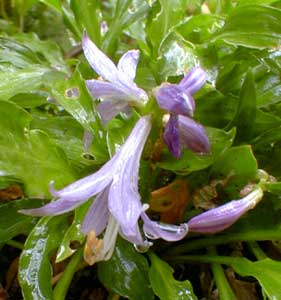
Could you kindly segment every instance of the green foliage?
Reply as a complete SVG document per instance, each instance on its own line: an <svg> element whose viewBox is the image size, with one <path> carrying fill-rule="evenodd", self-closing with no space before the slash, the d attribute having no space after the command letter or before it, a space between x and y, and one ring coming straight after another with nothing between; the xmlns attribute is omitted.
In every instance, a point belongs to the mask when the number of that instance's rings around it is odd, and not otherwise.
<svg viewBox="0 0 281 300"><path fill-rule="evenodd" d="M49 217L44 217L38 222L30 234L25 244L24 249L21 255L19 265L19 279L24 297L27 300L34 300L52 299L52 291L51 280L52 272L50 258L54 251L60 243L62 237L67 225L67 217L65 216Z"/></svg>
<svg viewBox="0 0 281 300"><path fill-rule="evenodd" d="M167 263L163 261L151 252L149 256L152 264L149 271L149 276L152 288L155 294L162 300L195 300L198 298L194 294L191 284L188 280L182 281L178 281L174 279L173 274L173 269Z"/></svg>
<svg viewBox="0 0 281 300"><path fill-rule="evenodd" d="M188 234L185 241L165 244L155 241L153 251L149 252L150 266L145 255L137 253L131 244L119 237L112 257L109 261L98 263L97 273L102 285L109 291L131 300L150 299L196 299L193 289L204 297L210 297L200 290L197 268L191 262L197 261L199 255L182 262L178 255L202 248L202 253L207 246L224 244L224 253L232 253L230 243L248 241L281 240L280 202L281 186L281 82L281 1L227 0L218 1L174 0L111 0L107 1L85 0L10 0L0 2L0 255L4 245L26 240L19 263L19 278L24 299L65 299L72 278L78 269L86 239L80 228L92 200L87 201L75 210L72 222L65 216L35 218L19 214L20 209L37 207L50 200L48 185L51 180L55 180L55 188L62 188L76 179L93 173L109 160L123 144L141 115L152 114L152 129L143 153L138 181L143 203L150 201L152 191L169 183L178 176L186 182L191 196L186 196L187 206L183 219L176 219L174 223L185 222L198 211L193 206L194 195L201 204L214 205L241 198L240 191L250 183L258 184L258 169L264 169L271 177L259 183L265 192L263 201L222 233L199 237ZM84 58L80 40L85 29L97 46L115 62L129 49L140 49L140 57L136 74L136 84L148 93L150 101L143 107L133 107L121 113L104 126L96 108L100 100L92 99L84 80L94 78L95 74ZM211 144L211 154L199 155L185 149L180 160L172 157L162 139L164 128L162 118L167 113L159 108L155 100L155 88L165 82L178 83L189 70L199 65L207 72L207 83L194 96L196 105L194 119L204 125ZM264 295L271 300L280 298L280 262L267 258L252 262L242 242L242 257L202 255L198 261L210 263L220 296L231 299L232 293L225 287L226 279L221 264L228 264L240 277L249 276L259 284L257 290L259 299ZM51 283L52 274L50 257L64 263L70 259L64 274L53 294ZM24 199L14 200L6 190L15 181L23 187ZM181 261L174 270L165 260ZM6 267L0 266L0 280L6 276ZM212 185L218 179L226 180L224 185ZM153 212L153 217L163 219L162 212ZM85 142L85 136L90 137L90 144Z"/></svg>
<svg viewBox="0 0 281 300"><path fill-rule="evenodd" d="M132 245L120 238L117 242L112 258L107 262L101 262L98 266L98 276L102 283L109 289L129 299L136 300L153 299L153 294L149 284L148 273L149 268L148 263L144 256L136 252Z"/></svg>

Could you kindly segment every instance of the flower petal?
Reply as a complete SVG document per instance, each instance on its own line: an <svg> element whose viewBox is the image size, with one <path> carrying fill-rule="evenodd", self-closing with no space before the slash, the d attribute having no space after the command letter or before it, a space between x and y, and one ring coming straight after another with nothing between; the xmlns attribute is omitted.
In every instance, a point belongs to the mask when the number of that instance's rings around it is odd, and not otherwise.
<svg viewBox="0 0 281 300"><path fill-rule="evenodd" d="M100 253L97 258L97 261L108 260L110 259L113 253L116 241L118 234L119 227L118 223L112 215L110 215L109 218L108 223L103 239L103 245L104 245Z"/></svg>
<svg viewBox="0 0 281 300"><path fill-rule="evenodd" d="M134 228L143 209L138 190L138 176L141 154L151 128L150 116L146 116L139 119L131 133L124 144L120 149L118 169L114 174L113 181L110 188L109 197L109 209L120 225L125 236L134 236L136 232Z"/></svg>
<svg viewBox="0 0 281 300"><path fill-rule="evenodd" d="M173 84L169 84L165 83L156 90L156 94L155 95L158 105L163 109L176 114L181 114L189 116L192 116L195 108L195 105L194 100L191 94L188 90L184 91L179 85Z"/></svg>
<svg viewBox="0 0 281 300"><path fill-rule="evenodd" d="M132 232L134 232L134 234L132 234L129 236L126 235L123 230L122 227L120 227L119 232L122 237L130 242L136 246L138 250L142 252L147 251L150 246L152 246L152 243L143 238L143 237L140 231L138 223L136 223L134 227L133 229L132 227Z"/></svg>
<svg viewBox="0 0 281 300"><path fill-rule="evenodd" d="M109 218L108 202L108 198L109 188L105 188L102 192L97 195L93 203L90 207L84 219L82 224L81 231L85 234L89 233L92 230L94 230L96 235L97 236L101 234L105 228Z"/></svg>
<svg viewBox="0 0 281 300"><path fill-rule="evenodd" d="M188 91L192 94L201 89L201 88L205 83L207 79L207 75L205 71L201 68L199 67L195 67L197 68L193 68L189 73L187 73L179 84L179 87L183 89L184 90Z"/></svg>
<svg viewBox="0 0 281 300"><path fill-rule="evenodd" d="M200 124L196 122L192 119L184 116L179 115L178 118L180 142L183 146L193 151L193 152L202 153L209 153L210 151L210 145L209 140L206 134L204 127Z"/></svg>
<svg viewBox="0 0 281 300"><path fill-rule="evenodd" d="M49 203L41 207L32 209L27 209L19 210L20 213L27 215L38 216L55 215L59 215L72 210L87 200L86 198L84 201L77 201L77 202L66 199L61 198L55 201Z"/></svg>
<svg viewBox="0 0 281 300"><path fill-rule="evenodd" d="M234 223L244 214L249 210L253 208L261 199L263 195L263 191L259 188L249 194L241 200L234 200L227 203L223 205L207 211L194 217L188 222L189 230L192 232L209 233L213 233L221 231L229 227Z"/></svg>
<svg viewBox="0 0 281 300"><path fill-rule="evenodd" d="M145 233L148 238L152 239L156 239L161 238L167 241L177 241L182 239L187 235L188 231L188 225L185 223L178 225L167 224L155 222L156 221L151 221L148 216L144 213L143 212L141 216L144 223L143 228Z"/></svg>
<svg viewBox="0 0 281 300"><path fill-rule="evenodd" d="M86 80L86 84L89 91L93 98L98 99L105 99L103 100L112 99L118 101L122 100L125 101L129 101L128 95L123 91L122 87L120 87L112 83L107 82L99 80L93 80L95 79L91 80Z"/></svg>
<svg viewBox="0 0 281 300"><path fill-rule="evenodd" d="M53 182L50 183L50 191L54 196L58 198L62 198L66 200L80 203L101 192L105 187L109 185L113 177L113 173L116 168L116 162L119 156L119 152L117 152L107 163L103 165L103 167L96 172L88 176L76 181L73 183L58 191L53 188Z"/></svg>
<svg viewBox="0 0 281 300"><path fill-rule="evenodd" d="M177 115L170 115L169 121L168 122L165 128L164 135L163 133L163 138L171 153L174 157L178 158L180 157L182 152L181 149L179 134L178 117Z"/></svg>
<svg viewBox="0 0 281 300"><path fill-rule="evenodd" d="M100 50L97 47L90 39L86 32L84 32L84 34L82 44L83 49L84 53L85 56L91 66L96 73L105 79L111 82L117 81L116 80L118 76L118 71L114 63Z"/></svg>
<svg viewBox="0 0 281 300"><path fill-rule="evenodd" d="M127 102L121 100L119 101L111 100L107 100L102 102L97 106L97 111L98 111L102 120L103 124L104 125L118 114L126 109L128 106Z"/></svg>
<svg viewBox="0 0 281 300"><path fill-rule="evenodd" d="M136 68L139 60L139 56L140 54L139 50L129 50L131 51L127 51L120 59L117 66L118 70L126 74L130 77L130 79L134 80L136 73Z"/></svg>

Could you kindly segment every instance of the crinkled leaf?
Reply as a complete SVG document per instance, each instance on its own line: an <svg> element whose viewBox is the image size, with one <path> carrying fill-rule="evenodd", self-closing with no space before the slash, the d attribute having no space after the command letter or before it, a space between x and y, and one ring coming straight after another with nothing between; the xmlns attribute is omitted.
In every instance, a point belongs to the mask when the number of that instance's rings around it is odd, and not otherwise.
<svg viewBox="0 0 281 300"><path fill-rule="evenodd" d="M280 46L281 40L281 10L273 7L258 5L243 6L239 6L235 9L233 11L226 20L223 29L214 35L214 40L222 39L226 42L236 45L241 45L246 47L259 48L272 48Z"/></svg>
<svg viewBox="0 0 281 300"><path fill-rule="evenodd" d="M21 255L19 265L19 280L23 295L25 300L48 300L53 299L52 294L52 287L51 283L52 271L50 260L50 258L54 251L59 245L63 236L64 232L68 225L67 219L67 215L62 216L48 217L42 218L36 225L28 237Z"/></svg>
<svg viewBox="0 0 281 300"><path fill-rule="evenodd" d="M192 44L187 42L179 35L173 32L163 41L159 50L160 54L162 58L161 71L163 78L166 78L170 76L175 76L184 74L194 67L198 65L198 58L194 52L194 48Z"/></svg>
<svg viewBox="0 0 281 300"><path fill-rule="evenodd" d="M162 300L195 300L198 298L194 294L193 289L191 284L188 280L182 281L178 281L174 279L173 275L174 271L170 265L156 256L156 255L151 252L149 255L151 262L151 266L149 272L149 277L152 288L155 294Z"/></svg>
<svg viewBox="0 0 281 300"><path fill-rule="evenodd" d="M0 135L1 139L0 150L0 169L3 174L11 175L23 181L25 188L25 193L30 197L42 197L48 195L48 185L51 180L55 180L59 187L74 180L73 172L67 161L64 153L61 148L54 144L50 139L43 131L35 130L29 130L28 128L31 116L21 108L10 102L2 101L0 103ZM13 117L10 116L12 112Z"/></svg>
<svg viewBox="0 0 281 300"><path fill-rule="evenodd" d="M198 15L195 15L191 17L184 22L180 23L180 25L175 28L175 31L182 35L184 39L185 39L195 44L200 44L207 41L217 30L221 28L223 23L223 19L221 16L210 14L202 14Z"/></svg>
<svg viewBox="0 0 281 300"><path fill-rule="evenodd" d="M36 219L35 218L18 213L18 210L25 208L31 208L39 206L43 204L42 200L32 199L24 199L20 200L12 201L0 205L0 221L1 219L0 228L0 243L7 241L20 234L28 234L35 224Z"/></svg>
<svg viewBox="0 0 281 300"><path fill-rule="evenodd" d="M107 288L124 297L133 300L151 300L155 298L149 284L148 273L149 268L148 263L144 256L138 253L130 243L122 239L118 239L112 258L109 261L98 263L98 275L100 280Z"/></svg>
<svg viewBox="0 0 281 300"><path fill-rule="evenodd" d="M160 47L161 43L171 28L179 23L182 19L184 15L185 1L183 0L163 0L155 2L148 20L148 23L146 27L147 38L151 46L153 57L157 58L160 53L158 52Z"/></svg>
<svg viewBox="0 0 281 300"><path fill-rule="evenodd" d="M106 147L105 142L105 136L99 118L97 114L94 110L93 100L89 94L84 81L81 75L77 69L69 80L61 80L57 81L55 85L50 86L54 99L70 114L88 131L93 135L93 142L95 146L94 153L94 157L97 163L103 163L107 157L105 151Z"/></svg>

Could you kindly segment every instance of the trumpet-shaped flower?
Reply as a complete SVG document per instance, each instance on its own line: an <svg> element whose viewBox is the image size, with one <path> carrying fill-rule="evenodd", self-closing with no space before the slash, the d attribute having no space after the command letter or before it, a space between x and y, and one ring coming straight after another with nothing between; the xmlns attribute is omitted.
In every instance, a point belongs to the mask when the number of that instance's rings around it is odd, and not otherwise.
<svg viewBox="0 0 281 300"><path fill-rule="evenodd" d="M77 181L58 191L54 190L53 185L50 188L51 193L58 199L40 208L22 210L21 212L25 214L37 216L50 215L58 215L72 210L86 201L90 198L96 195L95 199L88 211L82 224L82 229L83 233L88 234L89 242L86 253L89 256L90 247L95 254L93 261L104 260L110 258L113 250L118 231L124 238L138 246L147 248L151 243L144 239L141 233L138 222L140 216L143 220L145 233L154 238L162 238L168 240L178 240L183 238L187 233L187 227L182 225L171 228L167 225L162 225L152 221L148 218L144 211L147 209L148 205L141 203L140 196L138 190L138 173L142 151L151 128L150 116L146 116L139 119L126 141L111 159L98 171L91 175ZM95 238L105 231L102 244Z"/></svg>
<svg viewBox="0 0 281 300"><path fill-rule="evenodd" d="M111 119L126 108L129 104L139 106L144 104L149 99L145 91L137 86L134 80L136 73L136 69L139 58L139 50L131 50L125 53L120 59L117 66L91 41L85 32L82 43L84 54L90 65L97 74L102 77L102 80L98 80L94 79L90 80L86 80L86 84L92 96L96 99L100 99L103 101L96 107L104 123L108 122Z"/></svg>
<svg viewBox="0 0 281 300"><path fill-rule="evenodd" d="M262 189L259 186L243 198L239 200L234 200L229 202L225 204L209 210L194 217L188 222L189 231L193 232L204 233L215 233L223 230L229 227L233 224L244 214L249 210L254 208L258 202L262 199L263 195Z"/></svg>
<svg viewBox="0 0 281 300"><path fill-rule="evenodd" d="M206 74L202 68L194 68L187 74L184 77L179 84L164 83L160 87L156 89L155 96L159 106L164 109L170 112L170 117L164 132L163 138L173 156L177 158L181 156L183 148L187 148L195 152L202 153L208 153L210 150L210 144L204 128L201 124L195 122L192 118L195 108L195 103L192 94L199 90L205 83L206 79Z"/></svg>

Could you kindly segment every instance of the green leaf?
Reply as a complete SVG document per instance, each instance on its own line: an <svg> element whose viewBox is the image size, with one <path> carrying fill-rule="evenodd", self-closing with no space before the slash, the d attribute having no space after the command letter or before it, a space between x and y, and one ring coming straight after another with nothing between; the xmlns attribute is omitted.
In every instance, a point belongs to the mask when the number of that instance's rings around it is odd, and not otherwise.
<svg viewBox="0 0 281 300"><path fill-rule="evenodd" d="M84 129L90 132L93 136L95 148L93 150L93 155L95 159L96 163L102 163L108 158L105 150L106 148L106 144L104 130L100 122L98 115L94 109L92 96L90 96L80 72L77 69L69 80L59 80L53 85L49 87L55 100L84 127Z"/></svg>
<svg viewBox="0 0 281 300"><path fill-rule="evenodd" d="M267 191L273 194L280 195L281 195L281 182L267 182L269 183L264 183L263 186L265 189Z"/></svg>
<svg viewBox="0 0 281 300"><path fill-rule="evenodd" d="M266 295L272 300L281 299L281 292L280 288L281 276L281 262L275 261L269 258L264 259L256 262L252 262L244 258L240 258L241 262L230 263L231 265L238 274L242 276L252 276L256 278L259 282L263 289Z"/></svg>
<svg viewBox="0 0 281 300"><path fill-rule="evenodd" d="M59 0L40 0L40 1L53 8L60 12L62 11L61 6L61 1Z"/></svg>
<svg viewBox="0 0 281 300"><path fill-rule="evenodd" d="M85 235L82 233L81 229L81 225L86 214L92 202L91 201L87 201L87 202L80 206L75 210L75 214L74 219L71 225L67 230L63 238L58 251L56 258L56 262L60 262L64 260L76 252L77 248L82 244L85 239ZM70 245L75 242L74 248Z"/></svg>
<svg viewBox="0 0 281 300"><path fill-rule="evenodd" d="M67 219L67 215L62 215L64 216L45 217L40 220L34 228L28 237L25 244L24 249L20 257L19 266L19 280L23 295L25 300L49 300L53 299L51 282L52 272L50 258L54 251L59 245L63 236L64 232L68 225Z"/></svg>
<svg viewBox="0 0 281 300"><path fill-rule="evenodd" d="M45 133L39 130L27 130L31 119L29 114L19 107L12 103L4 101L0 101L0 137L1 141L0 148L0 169L3 174L11 175L22 180L25 186L25 193L30 197L43 197L49 195L48 189L48 185L51 180L55 180L56 184L60 187L74 180L73 172L67 161L64 153L61 148L54 144Z"/></svg>
<svg viewBox="0 0 281 300"><path fill-rule="evenodd" d="M77 24L79 24L82 32L84 28L85 29L90 37L95 43L98 47L100 44L100 16L99 5L100 7L99 1L95 0L85 0L81 1L77 0L71 0L70 4L76 20Z"/></svg>
<svg viewBox="0 0 281 300"><path fill-rule="evenodd" d="M83 138L85 131L81 125L75 120L70 116L51 116L46 114L42 115L37 115L33 114L33 119L30 125L32 129L37 129L44 130L54 142L62 148L66 154L70 164L78 171L86 166L91 166L96 162L93 160L85 158L88 156L94 156L95 150L95 145L92 143L89 149L85 149L84 145Z"/></svg>
<svg viewBox="0 0 281 300"><path fill-rule="evenodd" d="M236 126L237 132L236 138L243 141L247 140L252 137L255 127L254 129L256 114L256 93L254 80L252 71L250 69L247 74L241 89L237 110L235 115L228 127L229 128Z"/></svg>
<svg viewBox="0 0 281 300"><path fill-rule="evenodd" d="M211 170L211 173L214 178L218 178L221 177L225 178L229 177L229 182L226 189L233 197L236 197L240 190L247 184L257 178L258 167L256 159L254 155L250 146L244 146L239 146L228 149L216 160Z"/></svg>
<svg viewBox="0 0 281 300"><path fill-rule="evenodd" d="M164 169L171 170L179 174L188 174L192 172L204 169L213 164L216 158L227 149L232 145L235 135L235 128L227 132L225 131L213 128L206 128L207 134L209 138L211 146L211 155L200 155L196 154L189 150L184 150L182 157L176 161L170 154L164 154L161 162L157 164L157 166Z"/></svg>
<svg viewBox="0 0 281 300"><path fill-rule="evenodd" d="M44 67L38 66L34 66L32 67L26 68L22 70L9 69L5 71L0 71L0 99L4 100L8 100L12 97L20 93L25 93L38 91L45 81L47 75L54 76L54 73L49 75L50 69ZM52 78L55 79L55 77Z"/></svg>
<svg viewBox="0 0 281 300"><path fill-rule="evenodd" d="M182 19L184 15L184 12L186 1L182 0L161 0L155 2L153 7L146 27L147 39L151 45L153 57L156 58L161 54L158 52L161 44L163 40L168 33L171 28L179 23Z"/></svg>
<svg viewBox="0 0 281 300"><path fill-rule="evenodd" d="M247 47L258 48L272 48L280 46L281 40L281 10L273 7L258 5L247 5L243 6L239 6L235 9L232 12L226 20L223 28L218 32L214 34L213 39L216 40L221 39L228 43Z"/></svg>
<svg viewBox="0 0 281 300"><path fill-rule="evenodd" d="M133 245L122 239L118 238L112 258L106 262L102 262L98 264L98 277L105 287L126 298L133 300L150 300L154 299L152 291L149 284L148 273L149 268L148 263L144 256L136 252Z"/></svg>
<svg viewBox="0 0 281 300"><path fill-rule="evenodd" d="M217 15L207 14L200 14L198 15L194 15L185 21L179 24L174 30L183 36L184 39L189 41L195 44L200 44L208 41L208 40L216 31L222 27L223 18Z"/></svg>
<svg viewBox="0 0 281 300"><path fill-rule="evenodd" d="M18 213L18 210L25 208L30 208L37 207L43 204L42 200L32 199L23 199L21 200L11 201L7 203L0 205L0 243L7 241L20 234L27 234L32 229L35 224L35 218Z"/></svg>
<svg viewBox="0 0 281 300"><path fill-rule="evenodd" d="M188 280L182 281L178 281L174 279L173 275L174 271L170 265L156 256L156 255L151 252L150 251L149 255L151 262L151 266L149 272L149 277L153 291L161 300L195 300L198 298L194 294L193 289L191 284Z"/></svg>
<svg viewBox="0 0 281 300"><path fill-rule="evenodd" d="M162 75L162 78L166 78L170 76L174 76L181 75L186 73L195 66L198 65L198 58L195 53L193 44L187 42L179 35L174 32L170 33L162 43L159 51L163 61L159 69Z"/></svg>

